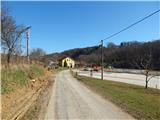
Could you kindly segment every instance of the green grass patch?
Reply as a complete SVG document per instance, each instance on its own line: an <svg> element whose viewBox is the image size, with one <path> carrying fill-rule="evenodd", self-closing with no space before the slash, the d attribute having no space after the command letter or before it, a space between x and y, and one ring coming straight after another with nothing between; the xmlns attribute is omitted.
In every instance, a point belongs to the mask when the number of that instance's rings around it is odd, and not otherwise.
<svg viewBox="0 0 160 120"><path fill-rule="evenodd" d="M1 70L1 93L4 94L4 93L8 93L14 90L14 87L12 86L20 85L18 86L23 86L27 84L27 76L26 72L21 69L15 69L5 68Z"/></svg>
<svg viewBox="0 0 160 120"><path fill-rule="evenodd" d="M1 94L6 94L11 92L15 90L14 89L18 87L22 87L26 85L27 85L29 77L29 75L31 72L35 74L35 77L38 77L44 75L44 69L41 67L35 64L33 64L28 68L24 68L22 69L21 67L17 68L2 68L1 71Z"/></svg>
<svg viewBox="0 0 160 120"><path fill-rule="evenodd" d="M33 72L35 75L35 77L38 77L44 75L44 71L43 67L39 66L35 64L32 64L30 67L29 72Z"/></svg>
<svg viewBox="0 0 160 120"><path fill-rule="evenodd" d="M77 75L78 80L82 82L88 86L93 90L98 93L105 98L108 99L116 104L129 113L133 116L138 119L153 120L160 120L160 90L148 88L149 89L144 89L144 87L134 85L118 82L103 80L88 77L78 76Z"/></svg>

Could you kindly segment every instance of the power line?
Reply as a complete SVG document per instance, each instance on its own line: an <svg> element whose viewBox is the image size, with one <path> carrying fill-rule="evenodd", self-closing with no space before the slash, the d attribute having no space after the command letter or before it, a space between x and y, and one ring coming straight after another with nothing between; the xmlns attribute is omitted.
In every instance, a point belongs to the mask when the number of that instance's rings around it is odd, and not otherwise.
<svg viewBox="0 0 160 120"><path fill-rule="evenodd" d="M117 32L102 40L101 41L101 80L103 80L103 71L104 73L103 69L104 65L103 67L103 61L104 63L103 58L104 56L103 51L104 53L103 48L103 41L110 38L115 36L120 33L126 30L139 23L150 17L155 14L159 12L160 12L160 10L158 10L154 12L145 17L134 23L123 29L118 32Z"/></svg>
<svg viewBox="0 0 160 120"><path fill-rule="evenodd" d="M111 38L124 31L139 23L150 17L159 12L160 12L160 10L158 10L154 12L145 17L138 21L134 23L123 29L118 32L115 33L111 35L106 38L105 38L101 40L105 40ZM101 41L100 41L97 43L99 47L99 44L101 44Z"/></svg>
<svg viewBox="0 0 160 120"><path fill-rule="evenodd" d="M154 12L145 17L134 23L123 29L118 32L115 33L104 39L102 40L105 40L111 38L124 31L139 23L150 17L159 12L160 12L160 10L158 10Z"/></svg>

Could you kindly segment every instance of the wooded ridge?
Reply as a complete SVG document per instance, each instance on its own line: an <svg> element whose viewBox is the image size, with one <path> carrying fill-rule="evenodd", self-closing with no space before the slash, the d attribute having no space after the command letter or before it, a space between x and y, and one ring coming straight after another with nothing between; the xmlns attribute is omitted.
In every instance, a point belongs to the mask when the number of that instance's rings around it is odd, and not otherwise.
<svg viewBox="0 0 160 120"><path fill-rule="evenodd" d="M147 64L149 65L151 69L158 70L160 70L160 40L153 40L155 41L143 42L134 41L128 42L121 42L120 45L116 45L113 43L108 43L108 45L104 46L104 61L105 67L110 66L112 66L116 68L120 68L139 69L143 69L143 67L146 63ZM72 49L64 51L65 52L49 54L43 57L53 60L57 60L62 57L67 56L71 57L77 61L83 61L91 65L100 65L101 59L101 50L100 46L92 46L94 47L78 48Z"/></svg>

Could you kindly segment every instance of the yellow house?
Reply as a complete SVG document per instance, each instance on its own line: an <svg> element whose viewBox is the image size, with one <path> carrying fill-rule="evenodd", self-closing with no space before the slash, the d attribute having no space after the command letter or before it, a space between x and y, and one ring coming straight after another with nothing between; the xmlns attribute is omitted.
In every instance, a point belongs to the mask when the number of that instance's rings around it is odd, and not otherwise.
<svg viewBox="0 0 160 120"><path fill-rule="evenodd" d="M62 67L66 67L73 68L75 67L75 61L69 57L65 57L67 58L62 59L62 64L61 62Z"/></svg>

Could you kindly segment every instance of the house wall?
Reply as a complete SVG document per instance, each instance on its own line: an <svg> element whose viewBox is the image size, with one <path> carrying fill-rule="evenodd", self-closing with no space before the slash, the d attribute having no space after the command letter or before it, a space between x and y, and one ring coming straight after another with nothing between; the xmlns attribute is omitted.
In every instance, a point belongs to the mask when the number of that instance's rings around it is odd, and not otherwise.
<svg viewBox="0 0 160 120"><path fill-rule="evenodd" d="M65 63L66 60L66 64L67 66L66 67L71 67L74 68L75 66L75 64L74 59L73 61L72 59L68 57L62 60L62 67L65 67Z"/></svg>

